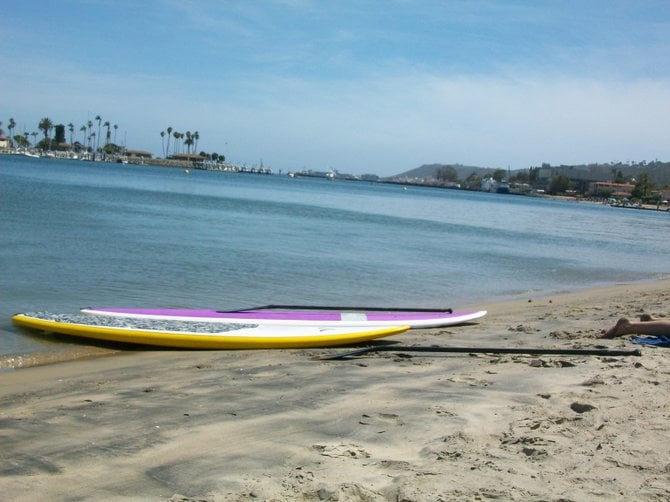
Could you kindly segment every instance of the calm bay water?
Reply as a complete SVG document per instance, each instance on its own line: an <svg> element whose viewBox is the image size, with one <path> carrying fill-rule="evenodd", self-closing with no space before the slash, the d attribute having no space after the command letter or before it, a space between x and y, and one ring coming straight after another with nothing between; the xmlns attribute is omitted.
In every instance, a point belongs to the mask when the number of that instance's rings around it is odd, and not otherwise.
<svg viewBox="0 0 670 502"><path fill-rule="evenodd" d="M479 302L576 289L618 282L651 279L670 274L670 213L637 211L545 199L411 187L405 192L399 186L276 176L248 175L124 165L0 156L0 355L59 349L60 345L42 337L29 336L11 325L11 314L24 311L74 312L85 306L236 308L275 303L466 307Z"/></svg>

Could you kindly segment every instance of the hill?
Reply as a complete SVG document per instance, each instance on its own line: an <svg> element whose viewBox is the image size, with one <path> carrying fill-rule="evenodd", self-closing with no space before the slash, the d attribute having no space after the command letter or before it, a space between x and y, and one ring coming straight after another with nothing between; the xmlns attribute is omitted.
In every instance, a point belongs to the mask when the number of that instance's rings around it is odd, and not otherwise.
<svg viewBox="0 0 670 502"><path fill-rule="evenodd" d="M473 166L467 166L459 164L427 164L391 177L389 179L418 180L426 180L435 179L435 174L440 167L450 166L454 168L458 174L459 179L463 180L470 176L473 172L478 175L481 175L493 173L496 169Z"/></svg>
<svg viewBox="0 0 670 502"><path fill-rule="evenodd" d="M648 163L644 161L639 163L612 163L553 166L545 163L532 169L540 168L549 170L552 176L563 175L575 179L595 181L612 181L618 177L628 180L634 179L642 173L646 173L658 187L670 186L670 162L653 161ZM496 169L456 164L427 164L391 177L389 179L410 181L435 180L435 174L440 167L451 166L457 171L459 180L464 180L474 173L479 176L491 175ZM510 174L512 178L518 173L529 170L524 169L520 170L512 170Z"/></svg>

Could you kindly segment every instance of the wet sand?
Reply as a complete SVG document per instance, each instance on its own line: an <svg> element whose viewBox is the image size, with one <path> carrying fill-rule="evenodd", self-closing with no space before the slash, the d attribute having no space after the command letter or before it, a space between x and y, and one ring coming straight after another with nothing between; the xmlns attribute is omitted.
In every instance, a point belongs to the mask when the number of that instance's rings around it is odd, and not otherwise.
<svg viewBox="0 0 670 502"><path fill-rule="evenodd" d="M642 357L379 353L344 361L314 361L313 356L340 353L343 348L275 351L125 351L109 356L0 372L0 491L4 500L380 500L668 500L670 496L670 349L634 345L626 338L600 341L599 334L623 316L634 318L644 313L667 317L670 313L670 279L650 284L622 285L611 288L473 307L488 309L489 315L473 325L412 331L390 338L406 345L566 348L641 348Z"/></svg>

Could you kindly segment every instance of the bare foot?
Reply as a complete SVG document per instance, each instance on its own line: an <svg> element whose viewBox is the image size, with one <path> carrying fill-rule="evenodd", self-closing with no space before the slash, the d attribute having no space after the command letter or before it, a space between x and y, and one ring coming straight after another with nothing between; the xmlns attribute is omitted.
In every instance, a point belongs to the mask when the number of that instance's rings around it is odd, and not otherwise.
<svg viewBox="0 0 670 502"><path fill-rule="evenodd" d="M628 334L627 329L630 325L630 321L626 318L622 318L617 321L614 327L602 334L600 338L612 338L623 335Z"/></svg>

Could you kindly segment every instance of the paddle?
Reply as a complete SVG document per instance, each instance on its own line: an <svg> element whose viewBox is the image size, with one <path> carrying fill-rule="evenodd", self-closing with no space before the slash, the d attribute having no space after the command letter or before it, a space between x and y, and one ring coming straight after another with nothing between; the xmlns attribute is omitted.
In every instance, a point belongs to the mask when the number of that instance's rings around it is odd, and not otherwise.
<svg viewBox="0 0 670 502"><path fill-rule="evenodd" d="M428 346L407 346L381 345L379 346L372 346L338 354L326 356L317 356L313 359L320 360L341 360L370 353L386 351L399 352L465 353L496 354L549 355L579 355L608 356L641 356L641 351L638 349L628 350L606 349L559 349L525 348L485 347L450 347Z"/></svg>
<svg viewBox="0 0 670 502"><path fill-rule="evenodd" d="M229 312L245 312L259 310L281 309L302 310L351 311L404 312L440 312L453 313L453 309L449 308L428 308L380 307L343 306L325 306L303 305L291 305L271 304L262 306L231 311L225 311L221 310L216 312L222 313Z"/></svg>

